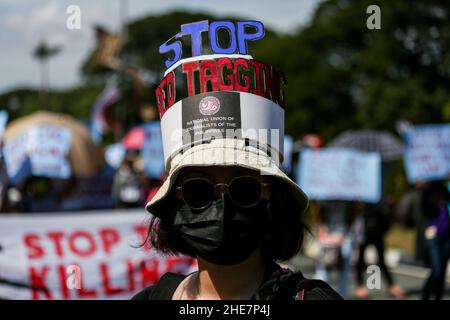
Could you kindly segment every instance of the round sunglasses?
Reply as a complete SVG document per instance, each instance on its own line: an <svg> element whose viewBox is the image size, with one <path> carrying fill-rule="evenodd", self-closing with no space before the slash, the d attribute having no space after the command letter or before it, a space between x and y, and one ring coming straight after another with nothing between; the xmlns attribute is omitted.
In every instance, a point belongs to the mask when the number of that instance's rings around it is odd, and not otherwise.
<svg viewBox="0 0 450 320"><path fill-rule="evenodd" d="M228 183L215 183L207 178L190 178L185 180L180 186L176 187L177 194L177 198L182 200L193 209L200 210L207 208L217 197L218 191L228 194L232 202L237 206L243 208L249 208L255 206L262 199L269 200L270 195L269 188L270 183L264 183L252 176L239 176L234 178Z"/></svg>

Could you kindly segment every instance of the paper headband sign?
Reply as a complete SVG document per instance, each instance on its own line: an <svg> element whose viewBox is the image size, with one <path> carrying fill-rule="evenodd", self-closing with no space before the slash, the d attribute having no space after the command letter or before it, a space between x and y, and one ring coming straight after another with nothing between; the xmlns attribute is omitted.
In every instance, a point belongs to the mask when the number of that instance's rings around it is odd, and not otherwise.
<svg viewBox="0 0 450 320"><path fill-rule="evenodd" d="M277 104L279 107L284 108L285 102L285 97L283 89L286 82L285 76L280 72L268 65L256 60L251 59L223 57L215 59L215 55L198 57L198 60L185 61L181 66L170 71L164 77L155 91L158 109L161 117L176 102L188 97L207 92L216 91L235 91L252 93L270 100Z"/></svg>
<svg viewBox="0 0 450 320"><path fill-rule="evenodd" d="M283 89L286 83L285 76L279 71L264 63L254 59L248 55L247 42L258 40L264 37L264 28L262 23L254 21L240 21L235 24L228 21L219 21L214 22L202 21L181 25L181 31L160 47L160 53L172 53L173 59L166 61L167 72L155 91L156 99L161 121L164 155L166 165L174 155L184 148L189 147L194 143L207 141L211 139L230 138L247 139L259 146L264 146L281 159L283 154L285 94ZM191 37L192 57L182 59L182 46L179 40L187 35ZM210 49L202 47L201 34L209 30ZM226 30L228 34L228 44L219 39L219 30Z"/></svg>

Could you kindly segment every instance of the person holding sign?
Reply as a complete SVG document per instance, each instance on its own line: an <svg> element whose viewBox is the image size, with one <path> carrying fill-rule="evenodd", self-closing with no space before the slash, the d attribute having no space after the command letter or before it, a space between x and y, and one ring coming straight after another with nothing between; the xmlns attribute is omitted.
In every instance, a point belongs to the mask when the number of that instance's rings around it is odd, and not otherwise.
<svg viewBox="0 0 450 320"><path fill-rule="evenodd" d="M422 300L429 300L433 294L436 300L441 300L444 290L447 265L450 255L450 221L448 204L450 200L450 195L449 191L442 181L431 181L424 188L422 198L422 210L427 222L427 226L425 230L426 248L427 248L431 267L431 272L422 289Z"/></svg>
<svg viewBox="0 0 450 320"><path fill-rule="evenodd" d="M178 60L182 55L179 41L161 46L160 52L175 51L175 59L165 63L168 68L164 80L156 90L162 131L165 161L168 177L146 207L153 217L149 227L148 240L155 249L167 254L184 254L197 258L199 270L186 276L167 272L156 285L147 288L136 295L133 299L194 300L215 300L250 299L265 300L342 299L326 282L306 279L301 273L280 267L275 261L288 259L299 253L305 232L304 215L308 201L303 191L282 171L280 156L283 152L284 98L277 73L247 55L247 42L262 38L264 32L261 22L214 22L202 21L182 26L175 40L186 35L193 40L193 57L187 60ZM227 50L227 54L202 55L201 32L209 32L214 45L212 52ZM181 81L187 85L200 82L201 92L188 88L176 89L175 79L186 76L193 77L200 81ZM232 36L228 45L215 40L219 29L226 29ZM177 92L190 92L189 96L178 100Z"/></svg>

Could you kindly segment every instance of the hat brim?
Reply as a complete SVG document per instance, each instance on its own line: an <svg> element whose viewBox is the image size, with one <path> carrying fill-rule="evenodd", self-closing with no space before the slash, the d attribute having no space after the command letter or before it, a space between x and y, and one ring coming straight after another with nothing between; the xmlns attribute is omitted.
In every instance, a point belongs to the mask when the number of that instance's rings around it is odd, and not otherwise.
<svg viewBox="0 0 450 320"><path fill-rule="evenodd" d="M300 214L304 212L308 205L308 198L298 185L287 176L280 168L276 160L268 156L267 153L238 139L217 139L209 142L194 146L183 152L181 152L171 159L169 173L167 178L152 199L145 206L146 210L155 216L160 217L167 213L171 203L168 198L168 196L178 176L185 168L207 166L230 167L239 167L257 171L260 171L262 175L267 175L282 182L289 197L296 212Z"/></svg>

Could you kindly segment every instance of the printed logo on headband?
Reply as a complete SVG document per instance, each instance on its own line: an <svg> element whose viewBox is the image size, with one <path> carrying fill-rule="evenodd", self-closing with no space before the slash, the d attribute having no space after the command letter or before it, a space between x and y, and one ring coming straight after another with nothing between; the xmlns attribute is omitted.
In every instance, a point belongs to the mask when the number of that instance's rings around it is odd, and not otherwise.
<svg viewBox="0 0 450 320"><path fill-rule="evenodd" d="M220 100L213 96L207 96L200 101L199 106L199 110L201 114L206 115L213 115L217 113L219 111L220 107Z"/></svg>

